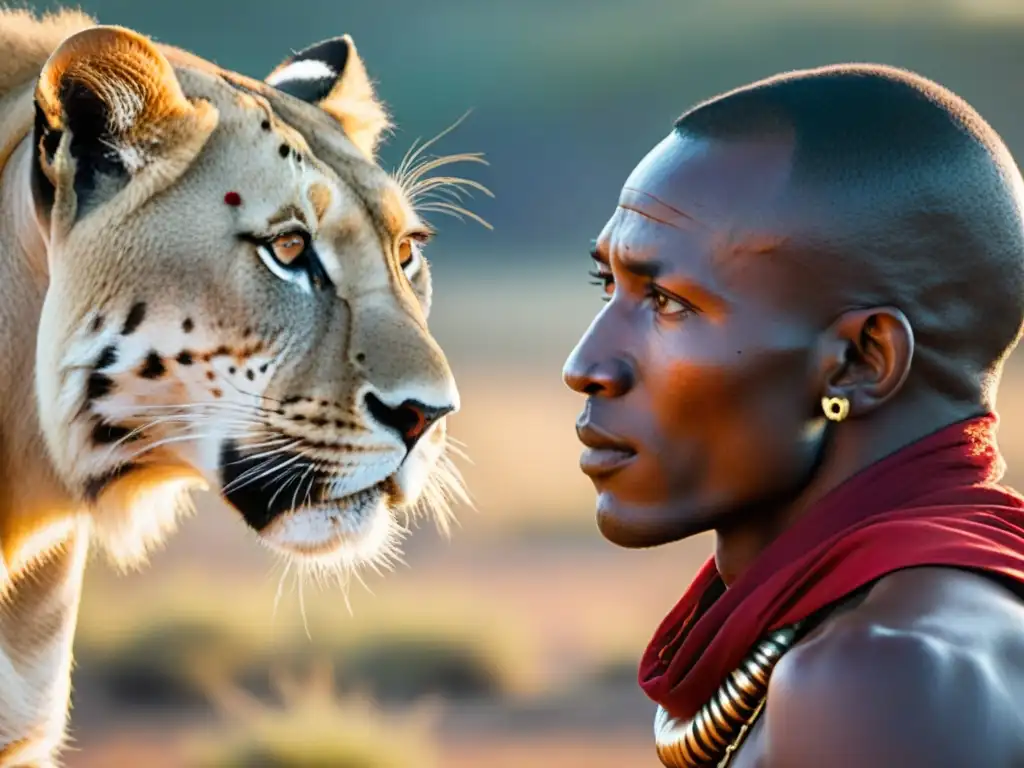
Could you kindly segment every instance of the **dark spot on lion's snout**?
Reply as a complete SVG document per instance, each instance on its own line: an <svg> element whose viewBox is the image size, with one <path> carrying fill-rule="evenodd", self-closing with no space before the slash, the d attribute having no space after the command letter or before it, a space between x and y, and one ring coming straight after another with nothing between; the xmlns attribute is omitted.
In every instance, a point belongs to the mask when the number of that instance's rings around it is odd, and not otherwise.
<svg viewBox="0 0 1024 768"><path fill-rule="evenodd" d="M294 499L304 503L317 503L323 500L327 487L321 474L313 468L312 463L287 452L267 458L265 450L256 449L249 455L234 441L226 441L221 450L220 467L222 490L225 500L237 509L247 524L257 531L264 530L276 517L291 510Z"/></svg>
<svg viewBox="0 0 1024 768"><path fill-rule="evenodd" d="M136 302L131 308L122 327L122 335L127 336L133 333L141 324L145 318L147 307L145 302Z"/></svg>
<svg viewBox="0 0 1024 768"><path fill-rule="evenodd" d="M94 365L95 370L99 371L114 365L117 361L118 357L116 345L107 345L101 352Z"/></svg>
<svg viewBox="0 0 1024 768"><path fill-rule="evenodd" d="M114 383L112 379L105 375L97 372L93 372L88 376L86 387L86 396L88 400L96 400L104 397L110 393L114 387Z"/></svg>
<svg viewBox="0 0 1024 768"><path fill-rule="evenodd" d="M146 357L143 365L139 370L138 375L143 378L150 379L156 379L162 377L166 372L166 367L160 355L155 351L151 351Z"/></svg>

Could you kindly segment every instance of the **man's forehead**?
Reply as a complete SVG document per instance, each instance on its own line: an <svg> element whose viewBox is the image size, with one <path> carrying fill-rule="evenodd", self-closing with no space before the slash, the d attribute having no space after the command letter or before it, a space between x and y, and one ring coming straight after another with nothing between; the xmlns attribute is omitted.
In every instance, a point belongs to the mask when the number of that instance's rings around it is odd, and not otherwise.
<svg viewBox="0 0 1024 768"><path fill-rule="evenodd" d="M687 160L692 160L702 148L703 142L673 131L652 148L631 172L624 185L624 189L645 189L662 186L665 176Z"/></svg>
<svg viewBox="0 0 1024 768"><path fill-rule="evenodd" d="M697 223L712 227L763 213L774 206L787 188L791 174L794 145L788 137L769 137L727 141L691 136L674 130L654 147L630 174L620 194L619 205L634 210L670 226L689 227Z"/></svg>
<svg viewBox="0 0 1024 768"><path fill-rule="evenodd" d="M689 276L723 295L770 288L787 270L770 255L787 246L789 223L781 201L789 182L792 147L775 139L724 142L694 138L674 132L659 143L640 163L623 186L616 209L597 239L597 255L607 261L651 262L643 269Z"/></svg>
<svg viewBox="0 0 1024 768"><path fill-rule="evenodd" d="M708 233L695 226L691 228L665 223L667 215L662 218L650 214L652 208L657 209L659 202L649 198L643 207L620 204L606 223L595 242L595 248L600 258L609 259L613 256L637 259L650 258L659 252L663 252L681 255L699 248Z"/></svg>

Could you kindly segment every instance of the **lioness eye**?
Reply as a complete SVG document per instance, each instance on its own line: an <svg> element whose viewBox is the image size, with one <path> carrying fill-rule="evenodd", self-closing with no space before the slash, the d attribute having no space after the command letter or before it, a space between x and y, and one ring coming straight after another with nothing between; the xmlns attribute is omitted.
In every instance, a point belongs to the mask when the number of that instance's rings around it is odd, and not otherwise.
<svg viewBox="0 0 1024 768"><path fill-rule="evenodd" d="M413 261L416 254L416 246L410 238L407 238L401 242L399 249L399 261L402 268L405 269L409 268Z"/></svg>
<svg viewBox="0 0 1024 768"><path fill-rule="evenodd" d="M288 266L302 255L308 245L305 236L300 233L293 232L280 235L273 239L270 244L274 257L283 265Z"/></svg>
<svg viewBox="0 0 1024 768"><path fill-rule="evenodd" d="M422 246L429 238L429 234L425 233L415 233L405 237L400 241L398 249L398 259L401 267L410 278L417 273L422 262L422 257L421 250Z"/></svg>
<svg viewBox="0 0 1024 768"><path fill-rule="evenodd" d="M257 254L264 265L272 274L285 281L296 285L308 293L315 289L327 288L333 285L313 246L310 235L300 230L293 230L272 236L241 235L242 239L255 245Z"/></svg>

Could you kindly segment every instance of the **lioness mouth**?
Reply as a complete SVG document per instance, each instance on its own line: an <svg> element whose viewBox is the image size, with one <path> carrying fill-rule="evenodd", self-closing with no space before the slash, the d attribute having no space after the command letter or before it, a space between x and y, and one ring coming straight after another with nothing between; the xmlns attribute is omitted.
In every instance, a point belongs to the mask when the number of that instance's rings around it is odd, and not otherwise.
<svg viewBox="0 0 1024 768"><path fill-rule="evenodd" d="M331 495L333 475L325 469L323 464L312 460L299 453L257 450L245 453L234 440L227 440L222 447L220 464L223 498L238 510L247 524L257 532L263 531L278 517L299 508L341 504L346 501ZM361 494L373 489L364 489Z"/></svg>

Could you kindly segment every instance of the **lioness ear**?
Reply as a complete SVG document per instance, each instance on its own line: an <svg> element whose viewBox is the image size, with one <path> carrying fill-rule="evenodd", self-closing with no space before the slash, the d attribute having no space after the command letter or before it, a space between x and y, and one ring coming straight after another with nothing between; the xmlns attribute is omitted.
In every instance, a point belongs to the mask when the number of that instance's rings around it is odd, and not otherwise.
<svg viewBox="0 0 1024 768"><path fill-rule="evenodd" d="M295 54L280 64L265 80L267 84L304 101L318 105L337 119L345 132L361 152L373 159L382 133L389 125L389 119L383 106L378 100L363 63L350 36L345 35L320 42Z"/></svg>
<svg viewBox="0 0 1024 768"><path fill-rule="evenodd" d="M81 215L83 207L116 190L150 164L173 159L176 166L192 159L178 156L198 150L215 123L216 116L209 104L197 109L185 96L169 62L149 40L130 30L112 26L96 26L69 36L48 59L38 80L35 95L36 110L35 143L38 152L35 184L36 192L53 205L55 194L75 209L64 213Z"/></svg>

